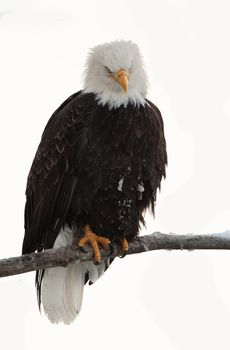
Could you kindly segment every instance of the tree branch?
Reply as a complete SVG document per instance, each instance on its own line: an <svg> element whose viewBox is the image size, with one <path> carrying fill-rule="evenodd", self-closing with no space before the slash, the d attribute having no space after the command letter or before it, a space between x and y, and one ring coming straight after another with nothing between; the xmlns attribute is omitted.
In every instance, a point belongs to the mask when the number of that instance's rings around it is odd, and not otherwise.
<svg viewBox="0 0 230 350"><path fill-rule="evenodd" d="M129 243L129 248L127 255L163 249L189 250L202 249L230 249L230 231L216 234L205 235L185 234L187 235L165 234L157 232L150 235L139 237ZM64 267L73 262L78 262L89 261L93 259L93 253L89 248L84 253L78 248L72 246L58 249L50 249L42 252L23 255L22 256L5 259L0 260L0 277L9 276L51 267L62 266ZM121 255L120 247L115 242L112 246L113 250L112 254L103 249L101 250L102 258L109 256L113 258Z"/></svg>

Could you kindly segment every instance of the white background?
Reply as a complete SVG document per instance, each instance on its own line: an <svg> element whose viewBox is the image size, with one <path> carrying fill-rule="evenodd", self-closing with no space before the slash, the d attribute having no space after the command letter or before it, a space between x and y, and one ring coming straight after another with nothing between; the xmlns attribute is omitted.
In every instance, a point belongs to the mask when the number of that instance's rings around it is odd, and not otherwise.
<svg viewBox="0 0 230 350"><path fill-rule="evenodd" d="M97 44L116 39L130 39L139 44L144 57L151 87L148 96L160 109L163 115L168 148L169 162L166 181L162 182L162 190L158 198L155 221L148 216L147 232L211 233L229 229L230 204L229 167L230 133L230 51L229 47L230 27L229 0L152 0L102 1L0 0L0 203L1 207L0 258L20 255L23 236L24 193L27 175L44 127L49 117L65 98L82 87L81 78L88 49ZM158 251L117 260L100 280L94 286L85 288L83 308L79 318L70 326L53 326L38 312L34 287L34 273L0 279L0 348L5 350L14 349L20 350L61 349L155 349L159 350L230 349L230 256L228 252L198 251L188 252Z"/></svg>

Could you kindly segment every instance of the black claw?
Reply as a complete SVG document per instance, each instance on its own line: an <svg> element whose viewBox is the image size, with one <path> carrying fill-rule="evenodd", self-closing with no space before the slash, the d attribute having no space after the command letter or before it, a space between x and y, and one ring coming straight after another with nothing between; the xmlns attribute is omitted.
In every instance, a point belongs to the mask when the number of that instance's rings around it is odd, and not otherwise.
<svg viewBox="0 0 230 350"><path fill-rule="evenodd" d="M122 252L122 254L118 257L123 258L126 256L127 252Z"/></svg>
<svg viewBox="0 0 230 350"><path fill-rule="evenodd" d="M95 265L97 266L101 263L99 262L94 259L93 260L94 265Z"/></svg>

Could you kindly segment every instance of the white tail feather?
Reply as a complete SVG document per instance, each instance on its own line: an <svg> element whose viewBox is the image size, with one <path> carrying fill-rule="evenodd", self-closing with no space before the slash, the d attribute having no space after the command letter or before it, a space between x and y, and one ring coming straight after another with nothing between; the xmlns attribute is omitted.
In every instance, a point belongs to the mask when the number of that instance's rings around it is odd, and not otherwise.
<svg viewBox="0 0 230 350"><path fill-rule="evenodd" d="M43 277L41 295L41 299L43 306L44 311L47 316L52 323L57 323L62 322L66 324L73 322L77 315L80 311L82 300L85 278L85 268L84 264L80 263L71 265L65 268L61 267L46 269Z"/></svg>
<svg viewBox="0 0 230 350"><path fill-rule="evenodd" d="M79 263L77 264L72 264L66 267L58 267L46 269L43 277L41 291L41 302L42 302L44 311L48 318L53 323L57 323L61 322L68 324L72 322L80 311L82 300L85 278L86 269L83 263ZM60 248L73 243L73 231L66 227L61 230L55 241L54 248Z"/></svg>
<svg viewBox="0 0 230 350"><path fill-rule="evenodd" d="M87 272L89 274L89 278L93 283L98 279L108 266L108 261L103 261L96 267L92 262L76 263L70 265L65 268L61 267L49 268L45 270L42 282L41 291L41 303L42 301L44 311L48 318L53 323L57 323L62 322L66 324L72 323L80 311L82 302L84 285L85 283L85 276ZM73 233L68 226L61 230L54 244L54 248L57 248L72 244L73 240Z"/></svg>

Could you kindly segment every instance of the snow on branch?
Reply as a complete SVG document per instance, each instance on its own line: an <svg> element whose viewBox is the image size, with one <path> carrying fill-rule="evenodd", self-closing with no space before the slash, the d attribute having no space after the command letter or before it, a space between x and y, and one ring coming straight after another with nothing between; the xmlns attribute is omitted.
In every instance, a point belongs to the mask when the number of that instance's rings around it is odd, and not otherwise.
<svg viewBox="0 0 230 350"><path fill-rule="evenodd" d="M184 234L185 235L169 234L165 234L158 232L152 234L139 237L129 243L129 248L127 255L163 249L170 250L176 250L217 249L230 249L230 231L225 231L227 232L206 235ZM64 267L73 262L80 262L92 260L94 256L90 248L83 252L75 246L71 246L69 247L55 249L51 249L41 252L28 254L0 260L0 277L14 275L46 268L60 266ZM101 252L102 258L108 256L113 258L121 255L120 247L115 242L112 246L112 253L102 249Z"/></svg>

